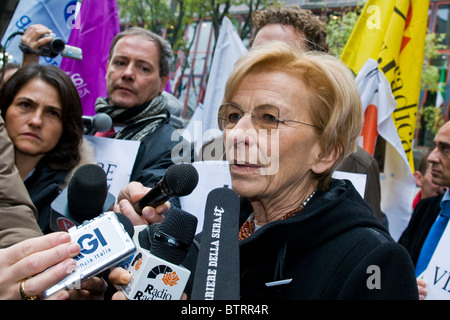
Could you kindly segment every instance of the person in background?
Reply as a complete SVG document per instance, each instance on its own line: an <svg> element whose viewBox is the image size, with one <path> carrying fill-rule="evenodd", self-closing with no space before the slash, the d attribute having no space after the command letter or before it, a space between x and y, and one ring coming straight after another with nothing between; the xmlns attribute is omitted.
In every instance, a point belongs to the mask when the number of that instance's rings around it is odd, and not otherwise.
<svg viewBox="0 0 450 320"><path fill-rule="evenodd" d="M418 202L423 199L439 195L445 194L446 187L435 185L432 181L431 169L431 165L427 160L431 150L422 154L419 160L418 164L417 169L414 174L416 184L420 189L416 195L413 201L413 210Z"/></svg>
<svg viewBox="0 0 450 320"><path fill-rule="evenodd" d="M57 283L75 268L75 262L72 258L79 254L80 248L79 244L70 243L70 237L66 232L53 233L44 236L37 222L38 213L24 185L14 161L14 147L5 128L3 117L0 117L0 182L0 299L23 299L28 300L37 298L42 292L52 285ZM106 289L104 280L95 277L82 284L82 290L60 291L51 297L51 299L84 298L97 298L102 296Z"/></svg>
<svg viewBox="0 0 450 320"><path fill-rule="evenodd" d="M178 145L180 141L171 141L172 133L176 130L181 128L183 124L179 117L182 107L181 102L164 90L169 79L170 63L173 55L171 47L166 41L156 34L143 28L134 27L117 34L111 43L107 68L106 80L108 97L98 97L95 108L97 113L107 113L113 119L113 128L105 133L97 133L98 136L127 140L133 140L141 142L130 179L131 182L138 182L143 185L138 188L147 190L160 180L169 166L173 164L172 153L174 147ZM46 27L41 25L34 25L29 28L22 37L22 43L34 49L38 48L52 38L42 36L52 31ZM142 218L138 217L141 223L147 223L153 219L154 208L147 207L143 211ZM24 53L23 64L31 64L38 63L40 57L32 53ZM178 156L186 161L192 160L194 156L193 146L187 146L191 151L191 156L183 154ZM118 201L118 205L128 206L128 200ZM177 205L177 199L172 201Z"/></svg>
<svg viewBox="0 0 450 320"><path fill-rule="evenodd" d="M14 151L15 164L33 202L38 211L37 221L42 231L46 233L50 232L49 226L50 222L51 203L68 184L71 177L78 167L86 163L96 164L92 147L82 139L83 127L81 118L82 114L81 102L76 89L69 77L61 70L54 66L43 66L36 63L22 67L16 71L0 91L0 107L5 124L6 130L14 146Z"/></svg>
<svg viewBox="0 0 450 320"><path fill-rule="evenodd" d="M423 273L427 266L437 244L436 242L432 243L428 236L434 228L435 224L443 221L447 221L450 214L448 212L449 208L446 205L450 199L449 189L450 185L450 121L447 121L439 130L434 139L435 146L429 155L427 159L430 165L431 179L432 183L446 188L446 193L426 198L418 202L414 210L409 223L399 239L398 242L406 248L410 255L415 267L417 278ZM418 279L420 298L424 299L427 294L426 284L422 279ZM441 234L431 237L435 239L440 239ZM443 223L445 227L447 222Z"/></svg>
<svg viewBox="0 0 450 320"><path fill-rule="evenodd" d="M2 76L0 84L0 89L5 82L11 77L13 73L17 71L20 67L18 64L11 63L7 63L2 69Z"/></svg>
<svg viewBox="0 0 450 320"><path fill-rule="evenodd" d="M169 79L170 63L172 56L172 50L169 44L159 36L149 30L134 27L121 32L112 40L106 75L108 98L97 98L95 112L104 112L111 116L116 132L111 137L117 139L141 141L141 143L131 175L130 181L137 181L148 187L152 187L161 179L168 167L174 163L172 156L172 150L180 142L171 140L172 133L177 129L181 128L178 121L175 121L168 110L170 101L163 92Z"/></svg>
<svg viewBox="0 0 450 320"><path fill-rule="evenodd" d="M37 210L32 201L23 183L14 161L14 147L8 135L4 125L3 117L0 117L0 207L0 248L5 248L23 240L44 235L37 223Z"/></svg>

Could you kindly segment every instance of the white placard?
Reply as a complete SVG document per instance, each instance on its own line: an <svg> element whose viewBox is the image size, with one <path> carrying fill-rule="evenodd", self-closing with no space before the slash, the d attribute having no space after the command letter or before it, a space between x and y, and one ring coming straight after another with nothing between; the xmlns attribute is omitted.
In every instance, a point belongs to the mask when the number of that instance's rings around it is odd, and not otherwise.
<svg viewBox="0 0 450 320"><path fill-rule="evenodd" d="M129 183L131 174L140 144L140 141L135 141L89 136L85 135L84 138L89 141L94 149L96 160L105 172L107 177L108 191L116 197L116 200L121 189Z"/></svg>
<svg viewBox="0 0 450 320"><path fill-rule="evenodd" d="M351 181L355 188L361 196L363 198L364 198L367 175L363 174L346 172L340 171L335 171L332 176L333 178L340 179L346 179Z"/></svg>
<svg viewBox="0 0 450 320"><path fill-rule="evenodd" d="M198 221L196 233L200 233L203 227L205 207L208 194L211 190L228 185L231 189L231 178L229 170L229 163L226 161L198 161L191 164L197 169L199 176L199 180L197 186L189 196L180 197L181 208L197 217Z"/></svg>
<svg viewBox="0 0 450 320"><path fill-rule="evenodd" d="M445 230L426 269L419 278L423 278L425 280L428 293L425 300L450 300L450 256L449 252L450 240L450 229L448 224Z"/></svg>

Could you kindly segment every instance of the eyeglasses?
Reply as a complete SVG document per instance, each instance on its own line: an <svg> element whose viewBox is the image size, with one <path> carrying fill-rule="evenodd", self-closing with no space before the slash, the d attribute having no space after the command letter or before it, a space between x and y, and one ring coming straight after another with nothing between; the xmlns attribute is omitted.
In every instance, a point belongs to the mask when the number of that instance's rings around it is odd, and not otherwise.
<svg viewBox="0 0 450 320"><path fill-rule="evenodd" d="M279 118L280 111L276 106L265 104L255 107L251 113L252 122L256 129L277 129L279 123L292 122L298 123L309 126L314 127L314 125L307 123L298 121ZM236 126L240 119L248 112L244 112L240 106L231 102L222 104L219 108L218 115L218 123L220 130L231 129Z"/></svg>

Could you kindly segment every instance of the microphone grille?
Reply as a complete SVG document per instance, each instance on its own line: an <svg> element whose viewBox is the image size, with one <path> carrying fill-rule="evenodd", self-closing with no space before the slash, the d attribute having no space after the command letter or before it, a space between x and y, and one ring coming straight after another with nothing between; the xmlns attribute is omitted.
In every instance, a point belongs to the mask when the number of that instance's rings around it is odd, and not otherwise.
<svg viewBox="0 0 450 320"><path fill-rule="evenodd" d="M93 119L93 126L96 131L100 132L104 132L112 128L112 120L110 116L108 114L104 113L99 113L95 115Z"/></svg>
<svg viewBox="0 0 450 320"><path fill-rule="evenodd" d="M67 191L68 204L68 208L71 214L82 220L89 220L97 216L103 212L103 207L108 193L106 175L102 168L94 164L87 164L78 168L73 175L69 183Z"/></svg>
<svg viewBox="0 0 450 320"><path fill-rule="evenodd" d="M197 171L193 165L189 164L182 163L172 165L168 168L164 176L164 180L167 186L173 195L178 196L185 196L189 194L194 190L198 183L199 176Z"/></svg>
<svg viewBox="0 0 450 320"><path fill-rule="evenodd" d="M155 223L149 225L143 230L138 234L138 239L140 247L149 251L150 251L151 245L153 241L155 232L158 228L160 224L161 223Z"/></svg>
<svg viewBox="0 0 450 320"><path fill-rule="evenodd" d="M197 218L191 214L177 208L172 208L165 216L163 221L158 228L158 232L160 232L171 237L181 243L189 246L192 242L195 235L197 224ZM155 239L152 243L150 253L166 261L179 265L183 260L187 253L186 249L177 247L166 241L159 241Z"/></svg>
<svg viewBox="0 0 450 320"><path fill-rule="evenodd" d="M120 213L115 213L115 214L119 221L123 226L125 231L129 234L129 235L131 239L134 235L134 227L130 219L126 216Z"/></svg>

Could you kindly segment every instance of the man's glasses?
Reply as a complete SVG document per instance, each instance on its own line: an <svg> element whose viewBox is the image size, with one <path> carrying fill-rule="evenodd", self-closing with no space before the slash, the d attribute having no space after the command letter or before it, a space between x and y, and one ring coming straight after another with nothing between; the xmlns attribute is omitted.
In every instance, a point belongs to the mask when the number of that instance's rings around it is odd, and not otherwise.
<svg viewBox="0 0 450 320"><path fill-rule="evenodd" d="M293 122L309 126L314 127L314 125L298 121L279 118L280 110L276 107L272 105L260 105L255 107L251 113L252 123L256 129L265 129L269 130L278 128L278 123ZM250 112L244 112L240 106L231 102L222 104L219 108L218 115L218 123L220 130L231 129L235 127L235 126L244 115Z"/></svg>

